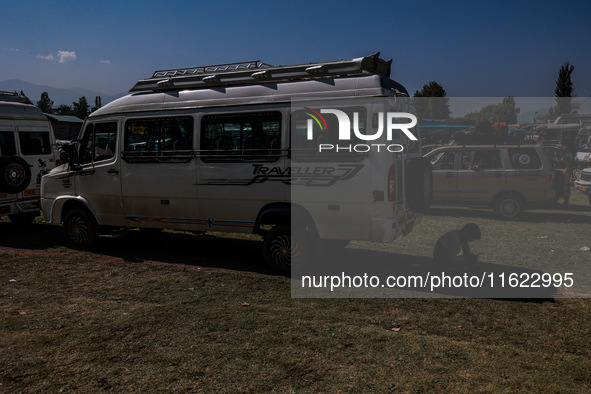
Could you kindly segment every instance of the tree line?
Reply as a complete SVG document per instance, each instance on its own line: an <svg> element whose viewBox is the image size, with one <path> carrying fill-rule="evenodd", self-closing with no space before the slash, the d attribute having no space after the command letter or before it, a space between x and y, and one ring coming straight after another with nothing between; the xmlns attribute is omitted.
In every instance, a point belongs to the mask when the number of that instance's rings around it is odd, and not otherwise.
<svg viewBox="0 0 591 394"><path fill-rule="evenodd" d="M434 81L430 81L422 87L421 91L416 91L413 97L420 99L415 101L415 110L419 118L443 120L450 119L451 113L446 91L443 86ZM564 114L576 113L579 105L571 101L574 96L574 89L571 77L575 67L567 61L559 70L555 88L556 106L551 107L547 113L538 117L542 119L553 119ZM80 97L78 102L74 102L71 106L62 104L55 108L53 107L54 103L47 92L43 92L36 105L45 113L59 115L72 115L84 120L91 113L102 107L100 95L95 97L94 106L90 107L85 96ZM497 121L509 123L516 123L520 109L515 106L515 101L513 97L505 97L501 103L485 106L479 111L466 114L464 118L475 122L486 121Z"/></svg>
<svg viewBox="0 0 591 394"><path fill-rule="evenodd" d="M57 107L53 108L54 102L50 98L48 92L43 92L37 102L36 106L41 109L41 111L48 114L61 115L66 115L75 116L81 119L84 119L91 113L102 107L101 96L95 96L94 106L91 108L85 96L80 97L79 100L71 105L62 104Z"/></svg>
<svg viewBox="0 0 591 394"><path fill-rule="evenodd" d="M451 115L449 104L449 99L445 90L442 85L434 81L431 81L424 85L420 91L416 91L413 97L419 99L415 101L415 110L419 118L428 119L445 120L450 119ZM555 81L556 86L554 90L556 105L551 107L547 113L537 117L542 120L554 119L560 115L576 113L580 105L571 101L574 96L574 88L571 77L574 70L574 66L567 61L559 70L557 79ZM478 112L472 112L464 115L464 119L472 120L476 122L488 121L495 122L517 123L517 116L520 111L515 105L515 101L513 97L505 97L501 103L488 105L484 107Z"/></svg>

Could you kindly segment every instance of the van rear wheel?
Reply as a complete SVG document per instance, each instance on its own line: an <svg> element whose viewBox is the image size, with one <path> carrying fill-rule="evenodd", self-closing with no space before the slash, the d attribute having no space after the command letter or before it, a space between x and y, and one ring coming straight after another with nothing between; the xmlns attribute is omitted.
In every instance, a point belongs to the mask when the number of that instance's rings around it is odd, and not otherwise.
<svg viewBox="0 0 591 394"><path fill-rule="evenodd" d="M306 258L311 247L310 243L306 243L307 238L303 232L292 232L290 226L282 225L277 225L266 234L263 243L263 251L266 264L273 270L282 274L287 275L291 273L292 264L296 264Z"/></svg>
<svg viewBox="0 0 591 394"><path fill-rule="evenodd" d="M74 249L83 250L89 249L96 245L98 238L98 225L92 216L85 210L76 208L68 212L65 216L63 224L63 231L67 244Z"/></svg>

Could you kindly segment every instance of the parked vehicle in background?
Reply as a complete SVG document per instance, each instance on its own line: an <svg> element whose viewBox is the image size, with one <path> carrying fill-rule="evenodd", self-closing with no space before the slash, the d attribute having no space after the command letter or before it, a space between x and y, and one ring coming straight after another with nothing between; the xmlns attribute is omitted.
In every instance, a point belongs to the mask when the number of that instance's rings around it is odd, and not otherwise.
<svg viewBox="0 0 591 394"><path fill-rule="evenodd" d="M492 207L500 217L507 219L516 219L529 208L555 202L559 196L559 186L554 184L556 176L555 171L565 171L553 166L542 146L533 144L531 145L453 145L437 148L425 155L433 167L433 203L479 207Z"/></svg>
<svg viewBox="0 0 591 394"><path fill-rule="evenodd" d="M389 78L390 64L376 56L332 62L275 67L254 62L158 71L150 78L140 81L130 90L134 93L101 107L87 118L77 144L70 148L69 162L43 178L42 203L46 221L55 224L63 223L65 239L72 248L92 248L101 232L114 228L145 228L254 233L264 236L263 248L267 265L283 272L289 272L292 260L297 260L304 239L313 245L322 240L348 241L354 239L389 242L411 231L430 202L432 179L429 167L417 148L404 154L373 152L340 156L336 162L314 157L292 156L292 140L302 137L305 141L308 114L291 108L291 99L382 97L391 98L392 108L379 107L381 111L412 111L411 100L403 87ZM318 205L316 213L292 202L290 192L295 187L317 188L322 183L332 185L339 190L333 203ZM372 125L372 103L353 108L363 117L363 124ZM305 221L305 226L293 235L290 227L292 213ZM339 128L328 125L334 134Z"/></svg>
<svg viewBox="0 0 591 394"><path fill-rule="evenodd" d="M0 96L0 216L8 216L13 223L23 224L32 222L35 217L40 213L40 191L41 177L56 166L58 159L55 140L50 122L44 114L29 101L27 97L16 93L1 91Z"/></svg>
<svg viewBox="0 0 591 394"><path fill-rule="evenodd" d="M587 194L590 205L591 203L591 150L577 152L575 159L576 167L575 174L575 178L574 185L576 190L581 193Z"/></svg>

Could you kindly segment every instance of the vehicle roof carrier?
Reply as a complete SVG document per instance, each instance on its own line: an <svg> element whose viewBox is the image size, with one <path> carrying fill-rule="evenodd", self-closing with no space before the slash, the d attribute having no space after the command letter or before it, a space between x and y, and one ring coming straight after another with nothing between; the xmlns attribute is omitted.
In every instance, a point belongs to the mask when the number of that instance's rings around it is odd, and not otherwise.
<svg viewBox="0 0 591 394"><path fill-rule="evenodd" d="M23 94L7 91L0 91L0 101L16 102L21 103L28 104L32 104L32 102Z"/></svg>
<svg viewBox="0 0 591 394"><path fill-rule="evenodd" d="M243 62L175 69L159 70L155 71L151 77L139 81L131 88L129 92L193 89L242 85L325 78L330 77L355 76L369 74L373 74L386 77L390 76L392 59L386 61L379 58L380 53L378 52L373 55L347 60L292 65L280 66L274 66L264 63L259 60Z"/></svg>

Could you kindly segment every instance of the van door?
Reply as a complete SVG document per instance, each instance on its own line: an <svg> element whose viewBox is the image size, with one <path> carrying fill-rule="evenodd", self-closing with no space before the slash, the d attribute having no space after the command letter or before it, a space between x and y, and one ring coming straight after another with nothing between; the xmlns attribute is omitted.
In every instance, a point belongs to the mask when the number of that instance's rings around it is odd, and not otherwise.
<svg viewBox="0 0 591 394"><path fill-rule="evenodd" d="M127 223L131 227L168 228L186 230L202 230L205 222L199 220L196 196L196 166L193 154L194 119L190 116L179 116L130 118L124 122L123 151L121 165L123 206Z"/></svg>
<svg viewBox="0 0 591 394"><path fill-rule="evenodd" d="M200 124L200 158L198 162L198 203L201 217L206 220L207 228L212 231L251 232L258 214L262 207L269 203L287 201L287 185L290 179L285 159L281 154L281 139L286 137L286 133L282 133L282 113L276 110L262 110L255 112L241 112L231 113L227 111L221 114L207 114L202 117Z"/></svg>
<svg viewBox="0 0 591 394"><path fill-rule="evenodd" d="M14 121L12 120L8 120L0 119L0 161L7 157L16 156L17 152ZM12 203L17 199L17 195L13 193L10 193L2 188L0 182L0 214L8 214L12 213L10 206L6 205ZM5 174L0 174L0 176L8 176Z"/></svg>
<svg viewBox="0 0 591 394"><path fill-rule="evenodd" d="M95 213L98 225L107 225L120 226L124 225L121 195L120 165L116 152L118 152L117 142L118 128L118 121L106 121L87 123L81 140L79 152L79 163L82 169L73 173L73 180L77 194L86 199Z"/></svg>
<svg viewBox="0 0 591 394"><path fill-rule="evenodd" d="M18 142L21 157L27 161L31 169L31 180L29 188L25 192L25 197L30 197L35 196L40 199L40 189L41 177L55 167L56 163L56 159L54 156L54 150L52 132L49 121L23 120L17 120Z"/></svg>

